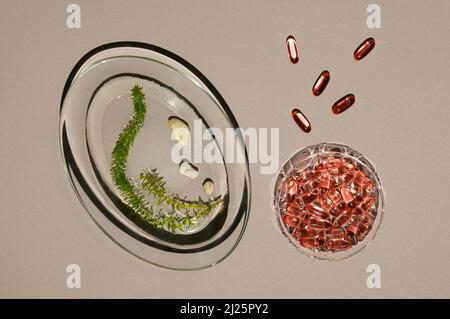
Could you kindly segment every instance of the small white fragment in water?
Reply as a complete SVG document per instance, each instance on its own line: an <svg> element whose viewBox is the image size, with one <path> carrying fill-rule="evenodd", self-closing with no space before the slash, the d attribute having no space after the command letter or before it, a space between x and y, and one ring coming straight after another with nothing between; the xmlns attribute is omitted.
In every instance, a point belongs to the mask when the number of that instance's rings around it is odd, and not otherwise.
<svg viewBox="0 0 450 319"><path fill-rule="evenodd" d="M179 165L179 173L192 179L193 179L197 178L199 173L197 168L191 164L191 163L186 160L182 160Z"/></svg>
<svg viewBox="0 0 450 319"><path fill-rule="evenodd" d="M189 127L187 123L181 119L175 116L171 116L170 118L169 116L169 125L172 130L172 135L179 143L183 145L187 145L190 139L190 131Z"/></svg>
<svg viewBox="0 0 450 319"><path fill-rule="evenodd" d="M212 195L212 194L214 190L214 185L213 181L209 178L208 178L206 179L205 179L202 186L204 191L207 195Z"/></svg>

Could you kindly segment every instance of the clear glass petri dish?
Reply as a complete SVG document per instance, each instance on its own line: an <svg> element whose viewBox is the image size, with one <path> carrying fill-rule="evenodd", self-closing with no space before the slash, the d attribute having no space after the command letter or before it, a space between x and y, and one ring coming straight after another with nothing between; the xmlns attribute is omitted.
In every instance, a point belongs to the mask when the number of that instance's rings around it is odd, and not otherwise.
<svg viewBox="0 0 450 319"><path fill-rule="evenodd" d="M284 164L273 182L272 204L277 224L282 233L297 250L307 256L323 260L339 260L347 258L357 253L372 242L381 223L384 211L385 197L384 189L375 167L365 156L349 147L338 143L321 143L303 148L292 155Z"/></svg>
<svg viewBox="0 0 450 319"><path fill-rule="evenodd" d="M119 42L102 45L87 53L74 67L68 78L62 94L60 114L60 147L69 178L80 201L97 225L118 245L133 255L152 264L170 269L185 270L202 269L216 264L223 260L236 248L246 228L250 207L251 187L246 148L235 118L224 99L204 75L188 62L173 53L153 45L137 42ZM220 204L185 227L174 230L164 226L158 227L143 220L117 186L111 173L112 153L121 133L133 114L133 105L131 90L136 85L142 88L147 106L145 121L134 140L127 160L126 173L130 183L138 187L142 172L157 172L158 176L164 178L163 185L167 193L195 204L197 199L206 202L212 198L220 199ZM171 137L172 132L168 120L172 117L178 118L188 125L192 135L190 153L186 154L175 147L180 144ZM173 159L177 152L188 158L198 171L198 176L194 179L180 174L178 162ZM156 214L169 210L172 202L161 202L149 193L142 195L146 206ZM211 143L221 160L211 161L195 157ZM211 128L220 133L231 129L232 133L227 135L226 143L233 143L235 149L229 150L220 143L219 136L208 133ZM214 195L205 194L202 183L208 179L214 182ZM241 161L226 161L229 152L241 153Z"/></svg>

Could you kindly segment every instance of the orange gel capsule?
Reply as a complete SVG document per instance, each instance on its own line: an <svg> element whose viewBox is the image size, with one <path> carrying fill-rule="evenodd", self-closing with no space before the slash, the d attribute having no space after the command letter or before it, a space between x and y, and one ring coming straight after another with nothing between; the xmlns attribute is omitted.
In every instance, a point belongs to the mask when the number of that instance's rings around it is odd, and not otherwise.
<svg viewBox="0 0 450 319"><path fill-rule="evenodd" d="M303 247L308 248L314 248L318 246L316 242L316 238L301 238L300 241L300 243Z"/></svg>
<svg viewBox="0 0 450 319"><path fill-rule="evenodd" d="M314 216L321 219L325 219L329 218L329 214L326 212L325 208L323 208L319 202L315 201L305 206L308 213L310 213L311 216Z"/></svg>
<svg viewBox="0 0 450 319"><path fill-rule="evenodd" d="M361 60L371 52L375 46L375 39L374 39L370 37L362 42L356 49L354 53L354 57L357 61Z"/></svg>
<svg viewBox="0 0 450 319"><path fill-rule="evenodd" d="M330 73L328 70L324 70L319 76L313 86L312 91L314 96L318 96L324 91L328 84L330 79Z"/></svg>
<svg viewBox="0 0 450 319"><path fill-rule="evenodd" d="M315 180L311 180L307 182L302 185L301 190L305 193L316 193L316 190L319 185L319 182Z"/></svg>
<svg viewBox="0 0 450 319"><path fill-rule="evenodd" d="M358 172L355 176L354 181L354 185L357 189L359 191L363 190L364 185L368 182L367 176L362 172Z"/></svg>
<svg viewBox="0 0 450 319"><path fill-rule="evenodd" d="M351 193L345 185L344 184L341 188L341 194L344 201L347 204L353 201L353 197Z"/></svg>
<svg viewBox="0 0 450 319"><path fill-rule="evenodd" d="M349 94L336 101L332 107L332 110L334 114L340 114L342 113L352 106L355 102L355 97L353 94Z"/></svg>
<svg viewBox="0 0 450 319"><path fill-rule="evenodd" d="M295 229L293 233L292 234L293 238L297 240L298 242L302 237L302 231L298 229Z"/></svg>
<svg viewBox="0 0 450 319"><path fill-rule="evenodd" d="M342 161L338 158L336 158L328 161L326 164L327 169L329 173L335 175L339 175L343 173Z"/></svg>
<svg viewBox="0 0 450 319"><path fill-rule="evenodd" d="M330 186L330 174L326 171L325 171L321 174L320 179L320 183L319 185L320 187L328 189Z"/></svg>
<svg viewBox="0 0 450 319"><path fill-rule="evenodd" d="M296 42L295 38L291 35L289 35L286 40L286 43L290 60L293 64L294 64L298 63L299 59L298 51Z"/></svg>
<svg viewBox="0 0 450 319"><path fill-rule="evenodd" d="M300 221L299 219L290 215L286 215L283 217L283 221L287 227L297 227Z"/></svg>
<svg viewBox="0 0 450 319"><path fill-rule="evenodd" d="M299 215L301 211L299 203L294 202L289 204L288 205L286 209L287 214L294 216Z"/></svg>
<svg viewBox="0 0 450 319"><path fill-rule="evenodd" d="M371 195L374 190L374 184L373 182L369 180L364 186L364 192L363 190L364 195L368 196Z"/></svg>
<svg viewBox="0 0 450 319"><path fill-rule="evenodd" d="M353 178L353 173L349 172L346 172L341 175L335 176L334 181L333 179L332 186L335 187L340 186L340 185L349 183Z"/></svg>
<svg viewBox="0 0 450 319"><path fill-rule="evenodd" d="M352 245L349 241L342 239L339 239L335 240L331 240L332 246L332 250L335 251L345 250L350 249Z"/></svg>
<svg viewBox="0 0 450 319"><path fill-rule="evenodd" d="M352 209L356 208L357 204L355 201L350 201L347 205L348 208Z"/></svg>
<svg viewBox="0 0 450 319"><path fill-rule="evenodd" d="M328 240L338 239L342 239L344 235L344 234L341 230L333 228L330 232L328 232L326 236Z"/></svg>
<svg viewBox="0 0 450 319"><path fill-rule="evenodd" d="M305 204L309 203L313 201L318 197L316 196L318 195L309 193L307 194L303 194L301 197L302 199Z"/></svg>
<svg viewBox="0 0 450 319"><path fill-rule="evenodd" d="M317 173L310 170L306 170L305 172L300 173L300 175L296 178L296 182L299 183L303 183L307 182L312 179L315 179L318 175Z"/></svg>
<svg viewBox="0 0 450 319"><path fill-rule="evenodd" d="M363 224L360 224L357 231L356 235L359 241L360 241L364 240L370 230L370 228Z"/></svg>
<svg viewBox="0 0 450 319"><path fill-rule="evenodd" d="M330 228L332 224L331 223L330 221L326 219L322 219L314 217L311 217L309 221L309 224L313 227L317 229L325 229Z"/></svg>
<svg viewBox="0 0 450 319"><path fill-rule="evenodd" d="M353 221L352 221L348 227L347 230L348 232L353 234L357 234L360 223L357 219Z"/></svg>
<svg viewBox="0 0 450 319"><path fill-rule="evenodd" d="M302 238L300 241L300 243L303 247L308 248L317 248L323 245L324 241L323 239L315 238Z"/></svg>
<svg viewBox="0 0 450 319"><path fill-rule="evenodd" d="M361 208L358 207L353 210L355 211L353 211L355 216L359 218L363 218L363 217L365 213ZM356 197L355 200L356 202Z"/></svg>
<svg viewBox="0 0 450 319"><path fill-rule="evenodd" d="M300 229L301 237L304 238L317 238L319 235L320 230L313 228L311 228L308 224L308 227L306 228L304 227Z"/></svg>
<svg viewBox="0 0 450 319"><path fill-rule="evenodd" d="M334 192L328 195L328 197L334 205L334 206L338 206L342 201L342 199L338 191L336 189Z"/></svg>
<svg viewBox="0 0 450 319"><path fill-rule="evenodd" d="M357 204L361 203L364 199L362 196L358 195L357 194L354 198L354 199Z"/></svg>
<svg viewBox="0 0 450 319"><path fill-rule="evenodd" d="M334 222L334 223L333 227L338 228L340 228L344 226L351 220L352 216L350 212L346 211L345 211L339 216L338 216Z"/></svg>
<svg viewBox="0 0 450 319"><path fill-rule="evenodd" d="M327 213L331 213L331 214L335 213L334 209L335 207L332 201L329 199L325 197L322 197L318 200L320 200L321 207L323 207L323 208Z"/></svg>
<svg viewBox="0 0 450 319"><path fill-rule="evenodd" d="M309 121L304 115L301 111L295 108L296 109L293 109L291 113L293 118L296 123L304 132L309 133L311 130L311 125Z"/></svg>
<svg viewBox="0 0 450 319"><path fill-rule="evenodd" d="M362 217L362 222L366 227L370 227L374 221L374 215L373 217L370 213L366 212L365 211L363 218Z"/></svg>
<svg viewBox="0 0 450 319"><path fill-rule="evenodd" d="M374 197L371 196L367 198L361 203L361 208L365 211L369 210L370 209L374 206L376 202Z"/></svg>
<svg viewBox="0 0 450 319"><path fill-rule="evenodd" d="M343 167L347 170L352 171L356 168L355 167L354 163L351 162L345 159L342 159L342 163Z"/></svg>
<svg viewBox="0 0 450 319"><path fill-rule="evenodd" d="M295 180L291 178L288 183L287 188L287 192L290 197L294 197L296 195L297 191L297 184Z"/></svg>

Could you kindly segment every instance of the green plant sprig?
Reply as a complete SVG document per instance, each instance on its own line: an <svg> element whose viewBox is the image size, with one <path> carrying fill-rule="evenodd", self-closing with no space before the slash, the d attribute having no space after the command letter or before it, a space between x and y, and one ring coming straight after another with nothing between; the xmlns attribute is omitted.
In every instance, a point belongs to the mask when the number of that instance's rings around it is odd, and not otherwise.
<svg viewBox="0 0 450 319"><path fill-rule="evenodd" d="M165 179L157 174L156 170L148 170L141 172L140 177L141 187L156 199L156 204L159 205L164 204L171 207L172 211L182 215L178 221L183 227L194 225L197 223L200 218L205 217L210 214L212 210L223 202L223 199L219 198L205 201L199 196L197 200L189 200L185 198L181 198L178 194L170 193L167 190L165 186Z"/></svg>
<svg viewBox="0 0 450 319"><path fill-rule="evenodd" d="M131 94L134 107L134 113L119 136L112 152L112 159L110 171L114 184L120 192L123 200L143 221L149 224L160 228L164 228L174 232L178 229L182 231L187 227L197 224L199 219L208 215L216 207L224 201L221 199L208 201L204 201L200 198L194 201L182 199L177 195L168 192L165 188L165 180L157 174L155 170L144 171L140 176L141 187L154 197L158 206L164 204L171 207L171 210L165 210L160 207L157 213L155 213L153 206L149 205L139 185L131 178L126 173L127 164L130 152L136 138L144 123L147 111L147 107L142 87L135 85L131 90Z"/></svg>

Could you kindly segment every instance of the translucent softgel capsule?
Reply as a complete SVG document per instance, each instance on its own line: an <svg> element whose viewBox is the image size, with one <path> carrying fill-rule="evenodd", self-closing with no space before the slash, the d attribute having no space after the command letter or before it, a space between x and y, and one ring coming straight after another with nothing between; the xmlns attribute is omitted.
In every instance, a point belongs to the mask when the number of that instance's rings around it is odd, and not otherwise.
<svg viewBox="0 0 450 319"><path fill-rule="evenodd" d="M353 197L351 193L348 189L346 185L343 185L340 190L342 197L345 203L347 204L353 201Z"/></svg>
<svg viewBox="0 0 450 319"><path fill-rule="evenodd" d="M304 132L309 133L311 130L311 125L309 121L306 117L300 110L295 108L296 109L293 109L291 113L293 118L296 123Z"/></svg>
<svg viewBox="0 0 450 319"><path fill-rule="evenodd" d="M296 39L291 35L289 35L286 40L286 43L290 60L293 64L294 64L298 63L299 59L298 49L297 46Z"/></svg>
<svg viewBox="0 0 450 319"><path fill-rule="evenodd" d="M314 84L312 89L313 95L317 96L321 95L323 91L324 91L328 84L330 79L330 73L328 70L324 70L319 76Z"/></svg>
<svg viewBox="0 0 450 319"><path fill-rule="evenodd" d="M342 113L352 106L355 102L355 97L353 94L349 94L336 101L332 107L332 110L334 114L340 114Z"/></svg>
<svg viewBox="0 0 450 319"><path fill-rule="evenodd" d="M365 57L374 49L375 45L375 39L373 38L369 38L365 40L356 48L356 49L354 53L354 57L357 61L361 60Z"/></svg>
<svg viewBox="0 0 450 319"><path fill-rule="evenodd" d="M384 201L382 186L377 174L372 164L357 152L343 145L324 143L309 147L296 153L285 165L278 176L274 191L275 197L275 209L280 222L281 228L297 249L311 256L326 259L339 259L347 257L365 247L373 238L381 220ZM279 185L287 185L287 191L280 192ZM284 206L287 200L295 209ZM296 192L290 192L293 188Z"/></svg>

